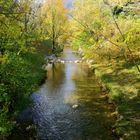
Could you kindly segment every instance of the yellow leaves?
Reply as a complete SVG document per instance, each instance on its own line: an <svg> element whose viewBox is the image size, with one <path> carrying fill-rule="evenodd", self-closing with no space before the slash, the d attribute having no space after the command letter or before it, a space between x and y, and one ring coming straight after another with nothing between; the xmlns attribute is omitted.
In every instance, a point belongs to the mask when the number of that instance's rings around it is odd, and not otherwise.
<svg viewBox="0 0 140 140"><path fill-rule="evenodd" d="M8 60L8 55L6 54L4 55L0 54L0 64L5 64Z"/></svg>
<svg viewBox="0 0 140 140"><path fill-rule="evenodd" d="M41 13L42 25L43 31L46 37L47 36L52 42L56 42L54 44L58 45L59 44L63 42L65 42L63 41L67 39L65 38L69 38L66 35L66 34L69 28L68 23L68 19L67 15L68 11L64 6L64 4L63 0L46 0L41 8Z"/></svg>
<svg viewBox="0 0 140 140"><path fill-rule="evenodd" d="M123 5L130 1L131 0L107 0L110 4L119 5Z"/></svg>
<svg viewBox="0 0 140 140"><path fill-rule="evenodd" d="M93 41L93 38L90 38L89 41L89 43L93 43L94 39Z"/></svg>

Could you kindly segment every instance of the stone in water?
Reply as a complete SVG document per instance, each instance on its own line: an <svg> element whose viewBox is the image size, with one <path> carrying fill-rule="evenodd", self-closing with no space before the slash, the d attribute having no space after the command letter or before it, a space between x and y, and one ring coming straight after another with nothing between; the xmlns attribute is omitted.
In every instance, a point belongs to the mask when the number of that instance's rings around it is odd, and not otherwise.
<svg viewBox="0 0 140 140"><path fill-rule="evenodd" d="M78 105L76 104L71 107L74 108L74 109L78 107Z"/></svg>

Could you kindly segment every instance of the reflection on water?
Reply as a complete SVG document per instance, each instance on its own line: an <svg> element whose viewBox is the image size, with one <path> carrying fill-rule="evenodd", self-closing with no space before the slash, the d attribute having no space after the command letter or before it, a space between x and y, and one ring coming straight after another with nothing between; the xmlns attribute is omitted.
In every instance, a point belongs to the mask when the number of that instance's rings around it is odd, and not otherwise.
<svg viewBox="0 0 140 140"><path fill-rule="evenodd" d="M94 75L88 68L85 64L67 63L61 64L63 63L56 63L58 64L51 65L47 72L48 78L46 82L36 94L35 92L32 96L34 102L33 111L33 119L35 124L36 124L38 139L43 140L116 140L111 133L110 127L111 125L111 121L110 117L111 107L107 105L102 93L100 91L97 82L97 80ZM74 55L70 49L65 49L62 59L69 60L73 61L79 59L81 59Z"/></svg>

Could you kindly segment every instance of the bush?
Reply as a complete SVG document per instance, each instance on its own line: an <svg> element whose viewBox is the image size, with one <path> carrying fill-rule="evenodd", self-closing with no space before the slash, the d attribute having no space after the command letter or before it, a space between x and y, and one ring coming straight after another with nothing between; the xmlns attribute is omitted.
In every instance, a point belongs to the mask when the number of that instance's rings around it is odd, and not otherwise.
<svg viewBox="0 0 140 140"><path fill-rule="evenodd" d="M31 93L37 89L38 85L42 78L43 78L44 74L43 70L41 69L42 65L44 62L43 57L42 57L36 52L29 49L25 51L27 52L23 52L19 54L18 54L14 52L7 52L5 55L1 56L0 63L1 63L0 70L0 133L3 134L8 134L14 126L14 122L15 118L19 112L23 110L23 109L29 102L29 97Z"/></svg>

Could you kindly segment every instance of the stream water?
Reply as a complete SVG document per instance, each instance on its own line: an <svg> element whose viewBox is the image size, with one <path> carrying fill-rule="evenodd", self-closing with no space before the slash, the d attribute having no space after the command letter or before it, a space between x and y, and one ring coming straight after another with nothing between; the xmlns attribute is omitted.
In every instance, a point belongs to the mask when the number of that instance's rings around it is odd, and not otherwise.
<svg viewBox="0 0 140 140"><path fill-rule="evenodd" d="M87 65L83 63L74 63L75 60L79 60L81 58L71 52L73 51L68 48L64 50L64 55L60 58L66 62L64 63L58 63L48 66L47 79L45 83L41 86L40 90L32 95L33 103L33 107L32 111L33 115L33 121L36 126L37 135L37 139L42 140L117 140L112 133L111 129L112 121L113 120L110 114L113 110L112 106L108 104L104 95L106 93L102 93L99 86L98 81L93 72L89 69Z"/></svg>

